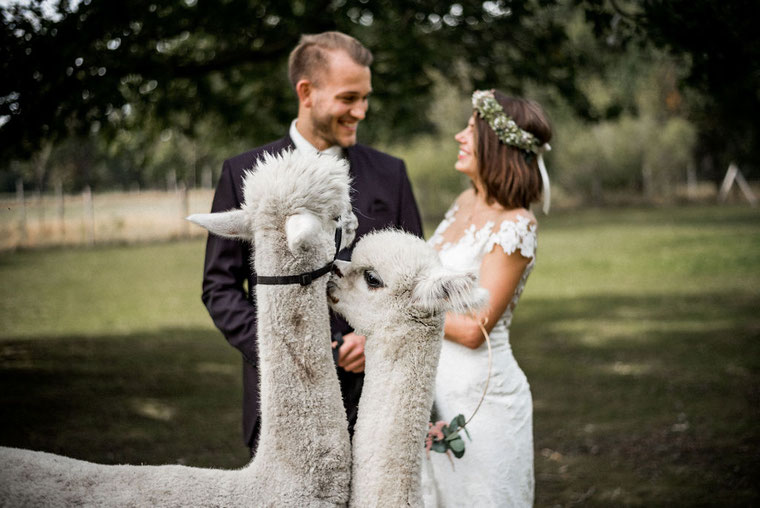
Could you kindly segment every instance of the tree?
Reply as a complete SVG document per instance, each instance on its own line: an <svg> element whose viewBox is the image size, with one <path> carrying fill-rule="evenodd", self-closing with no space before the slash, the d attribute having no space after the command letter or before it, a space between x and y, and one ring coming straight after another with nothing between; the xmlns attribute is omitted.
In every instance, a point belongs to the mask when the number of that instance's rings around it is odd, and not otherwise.
<svg viewBox="0 0 760 508"><path fill-rule="evenodd" d="M32 0L26 5L13 4L0 8L3 21L0 37L0 159L29 158L46 143L57 143L71 136L95 132L108 138L125 129L153 128L152 136L169 127L191 138L199 137L196 127L203 118L227 126L227 136L248 139L250 146L280 136L295 113L296 102L286 78L286 58L301 34L336 29L356 36L374 51L372 118L361 131L364 139L393 141L433 129L427 115L435 72L465 88L496 86L519 94L527 81L539 81L559 91L583 115L589 115L589 104L574 82L579 61L568 46L557 0L535 0L520 2L459 0L455 3L424 0L286 0L85 0L79 3L68 0Z"/></svg>
<svg viewBox="0 0 760 508"><path fill-rule="evenodd" d="M740 0L645 0L638 2L621 2L613 0L579 0L579 4L584 8L588 17L595 24L597 35L614 44L653 44L689 61L689 69L682 81L682 89L690 96L689 107L690 117L699 129L699 138L696 144L703 173L716 181L721 178L731 160L738 162L742 167L760 174L760 124L757 120L760 115L760 40L756 24L760 16L760 3Z"/></svg>

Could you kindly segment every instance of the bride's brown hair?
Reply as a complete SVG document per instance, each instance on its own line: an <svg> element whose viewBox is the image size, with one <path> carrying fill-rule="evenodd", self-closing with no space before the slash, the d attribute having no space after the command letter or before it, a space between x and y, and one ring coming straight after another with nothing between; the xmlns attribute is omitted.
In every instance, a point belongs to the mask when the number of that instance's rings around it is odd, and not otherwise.
<svg viewBox="0 0 760 508"><path fill-rule="evenodd" d="M527 208L542 195L542 182L538 166L536 154L501 142L489 124L476 113L475 130L476 155L479 176L484 188L486 202L491 204L494 200L507 209L520 208ZM538 103L526 99L509 97L498 91L494 91L494 96L505 112L521 128L536 136L540 144L548 143L552 136L552 130L546 115Z"/></svg>

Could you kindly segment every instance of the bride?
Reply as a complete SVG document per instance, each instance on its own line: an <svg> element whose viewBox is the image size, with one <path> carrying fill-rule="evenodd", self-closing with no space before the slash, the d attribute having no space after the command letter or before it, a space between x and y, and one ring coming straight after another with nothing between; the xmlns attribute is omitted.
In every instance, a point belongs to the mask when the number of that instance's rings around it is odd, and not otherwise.
<svg viewBox="0 0 760 508"><path fill-rule="evenodd" d="M509 327L516 305L535 263L537 221L528 206L543 194L544 211L548 213L549 197L548 179L541 155L550 148L551 128L543 111L535 102L508 97L497 91L476 91L472 98L474 111L466 128L454 136L461 146L455 168L469 177L473 186L458 197L429 241L439 251L443 264L454 269L479 269L481 286L490 291L489 307L477 317L489 332L492 346L493 365L487 393L478 411L466 427L473 440L466 440L466 453L452 465L444 454L433 453L423 468L423 488L426 507L495 506L532 506L534 495L532 401L529 384L512 353L509 341ZM436 381L435 407L440 418L448 422L458 414L471 415L484 390L488 367L488 353L480 327L474 318L449 314L445 323L445 334Z"/></svg>

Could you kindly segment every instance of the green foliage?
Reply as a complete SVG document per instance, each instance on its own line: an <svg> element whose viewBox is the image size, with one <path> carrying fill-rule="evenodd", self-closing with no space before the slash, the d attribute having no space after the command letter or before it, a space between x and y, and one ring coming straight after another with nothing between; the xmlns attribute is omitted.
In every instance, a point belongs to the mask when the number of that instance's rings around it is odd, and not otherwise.
<svg viewBox="0 0 760 508"><path fill-rule="evenodd" d="M702 171L715 180L722 177L729 162L736 161L748 172L759 170L757 162L760 157L760 129L756 120L760 114L760 40L757 33L756 21L760 16L760 3L741 0L679 0L671 1L647 0L643 2L594 0L578 0L588 19L592 21L597 35L615 45L624 45L631 42L647 45L652 44L687 62L686 71L680 83L682 91L697 94L699 98L688 105L689 118L697 127L699 136L698 155L704 167Z"/></svg>
<svg viewBox="0 0 760 508"><path fill-rule="evenodd" d="M363 131L369 140L398 140L431 127L426 112L433 84L432 73L441 73L451 80L479 86L499 83L519 91L524 79L537 77L558 88L583 111L585 103L575 88L572 55L564 49L564 27L551 11L558 1L522 2L508 6L501 2L464 1L449 5L436 2L385 1L374 5L363 0L319 1L231 0L223 3L207 0L173 0L156 3L151 0L117 0L71 3L66 0L51 3L55 15L43 15L42 0L2 7L2 57L0 61L0 109L3 161L10 156L27 157L38 150L43 142L57 143L73 133L82 134L101 129L105 134L123 127L155 123L159 131L173 127L196 137L195 125L208 117L226 125L235 138L247 138L251 146L279 137L295 113L296 100L286 80L286 59L301 34L337 29L356 36L375 52L372 120ZM450 72L459 63L467 63L468 76ZM565 67L562 73L547 72L556 67Z"/></svg>
<svg viewBox="0 0 760 508"><path fill-rule="evenodd" d="M672 199L676 185L684 182L688 167L692 165L697 135L695 125L688 121L684 109L685 99L678 90L678 79L683 73L682 62L662 52L650 49L630 48L616 60L610 55L596 57L602 64L598 72L582 73L583 89L591 104L591 110L596 117L609 116L603 120L588 122L578 118L560 98L536 89L546 97L543 101L553 113L555 133L554 148L547 159L550 174L564 192L598 203L622 194L641 199ZM585 52L602 51L597 42L590 38L590 27L577 18L573 22L572 35Z"/></svg>

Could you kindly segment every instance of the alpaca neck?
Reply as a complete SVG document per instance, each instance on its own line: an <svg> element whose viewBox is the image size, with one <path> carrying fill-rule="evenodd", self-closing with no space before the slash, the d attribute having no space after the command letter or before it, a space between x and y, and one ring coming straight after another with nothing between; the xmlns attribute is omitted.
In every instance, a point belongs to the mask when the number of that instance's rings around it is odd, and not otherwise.
<svg viewBox="0 0 760 508"><path fill-rule="evenodd" d="M352 504L357 500L360 507L364 501L383 498L391 505L405 505L420 497L421 456L433 399L434 385L443 331L441 326L426 327L420 326L400 334L391 330L379 331L367 337L365 379L353 443L354 451L352 490Z"/></svg>
<svg viewBox="0 0 760 508"><path fill-rule="evenodd" d="M296 469L301 468L313 474L315 469L327 468L331 461L319 460L319 454L348 462L351 458L346 419L330 345L330 333L326 291L327 277L321 277L305 287L298 284L284 285L261 285L256 288L257 303L261 417L262 421L260 444L257 454L264 463L287 450L289 456L300 458L291 465ZM270 253L263 244L256 242L256 271L266 275L289 275L302 268L297 266L274 266L272 260L282 259L284 250L273 249ZM258 259L268 260L259 264Z"/></svg>

